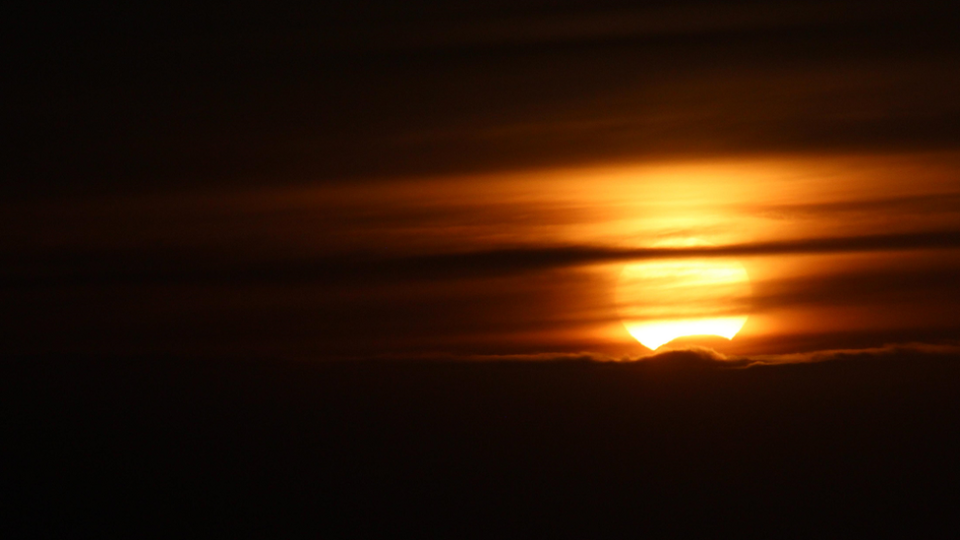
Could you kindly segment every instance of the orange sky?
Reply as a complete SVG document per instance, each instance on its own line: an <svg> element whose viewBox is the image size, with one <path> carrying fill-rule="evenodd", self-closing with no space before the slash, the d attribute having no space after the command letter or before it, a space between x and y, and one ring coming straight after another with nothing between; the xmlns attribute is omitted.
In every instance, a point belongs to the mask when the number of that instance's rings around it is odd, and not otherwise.
<svg viewBox="0 0 960 540"><path fill-rule="evenodd" d="M671 246L716 246L679 254L688 258L723 255L743 265L750 279L749 319L732 342L716 345L730 352L789 353L825 347L880 346L888 342L953 340L958 333L956 267L960 218L960 49L951 9L932 2L735 3L671 2L638 6L603 0L581 5L404 2L312 7L296 17L265 20L253 12L208 13L211 27L147 7L80 22L68 12L36 14L49 32L17 33L22 52L11 65L11 97L2 107L13 137L2 188L2 297L13 321L3 335L14 351L125 351L348 356L407 354L510 354L586 350L626 356L646 351L623 330L615 285L624 264L669 258Z"/></svg>
<svg viewBox="0 0 960 540"><path fill-rule="evenodd" d="M42 258L26 263L35 280L60 282L70 308L45 316L72 333L59 345L100 348L103 336L88 329L92 321L116 333L116 348L312 354L328 348L343 354L435 353L440 352L501 353L586 350L628 355L646 351L624 331L615 301L617 277L635 249L672 247L692 239L720 248L735 246L750 279L749 320L732 343L710 343L730 353L785 353L850 343L879 346L889 341L948 337L955 330L954 275L960 231L960 193L954 188L959 156L942 152L843 156L776 155L748 158L674 161L391 180L350 185L308 185L263 189L182 191L168 195L93 197L67 203L44 202L7 209L7 219L32 225L7 239L20 250ZM7 294L26 303L36 288ZM55 213L61 221L45 222L39 217ZM704 312L725 308L704 304Z"/></svg>

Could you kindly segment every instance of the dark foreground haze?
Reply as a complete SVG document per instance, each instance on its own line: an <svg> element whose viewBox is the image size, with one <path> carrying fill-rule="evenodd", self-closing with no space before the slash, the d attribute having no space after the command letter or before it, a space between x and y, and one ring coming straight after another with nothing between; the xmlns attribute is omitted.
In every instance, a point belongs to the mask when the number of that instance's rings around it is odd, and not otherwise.
<svg viewBox="0 0 960 540"><path fill-rule="evenodd" d="M917 525L952 514L951 495L957 480L960 357L905 348L881 353L845 354L817 363L735 367L692 351L666 353L642 362L549 361L462 362L420 361L318 363L184 360L157 358L39 358L6 360L2 365L3 408L17 412L4 427L5 490L15 495L15 508L3 518L5 528L57 536L78 531L175 529L192 533L196 524L262 534L292 528L338 537L409 530L422 533L542 536L584 538L626 527L635 532L713 532L724 526L777 538L883 529L892 523Z"/></svg>

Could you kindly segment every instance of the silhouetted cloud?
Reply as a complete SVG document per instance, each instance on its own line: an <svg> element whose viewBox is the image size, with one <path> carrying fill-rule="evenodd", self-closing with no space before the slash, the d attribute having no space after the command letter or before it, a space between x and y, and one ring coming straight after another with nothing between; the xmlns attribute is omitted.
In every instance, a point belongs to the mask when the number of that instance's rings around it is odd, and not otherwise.
<svg viewBox="0 0 960 540"><path fill-rule="evenodd" d="M20 287L46 284L195 282L240 283L279 282L288 283L362 282L453 279L519 274L595 264L663 259L852 253L893 251L948 250L960 248L960 230L936 230L923 232L811 238L705 247L661 248L624 248L604 246L531 246L426 255L385 257L370 253L339 254L329 258L288 258L270 261L251 261L234 256L228 251L219 254L205 251L150 249L102 251L79 250L72 253L65 250L39 254L30 259L19 253L12 254L17 260L8 260L3 270L7 287Z"/></svg>
<svg viewBox="0 0 960 540"><path fill-rule="evenodd" d="M923 232L810 238L708 247L662 248L615 248L599 246L577 246L510 248L459 254L443 254L402 260L401 264L411 267L434 268L438 270L461 268L468 273L524 271L599 263L636 261L660 259L730 257L812 254L955 249L960 247L960 230L940 230Z"/></svg>
<svg viewBox="0 0 960 540"><path fill-rule="evenodd" d="M868 361L872 359L893 359L919 356L948 358L960 355L960 345L950 344L904 343L906 344L890 344L879 347L856 349L840 349L771 355L758 355L750 357L751 361L760 364L768 364L773 365L780 364L818 362L845 360Z"/></svg>
<svg viewBox="0 0 960 540"><path fill-rule="evenodd" d="M461 356L453 355L385 356L379 358L386 360L411 360L415 358L421 360L503 362L640 362L652 365L670 365L686 367L695 366L736 368L836 361L867 361L880 359L891 360L919 357L934 358L955 358L960 356L960 344L950 343L931 344L927 343L898 343L876 347L853 349L834 349L798 353L742 355L728 355L704 346L691 346L653 351L647 354L618 356L595 352L553 353L465 355Z"/></svg>

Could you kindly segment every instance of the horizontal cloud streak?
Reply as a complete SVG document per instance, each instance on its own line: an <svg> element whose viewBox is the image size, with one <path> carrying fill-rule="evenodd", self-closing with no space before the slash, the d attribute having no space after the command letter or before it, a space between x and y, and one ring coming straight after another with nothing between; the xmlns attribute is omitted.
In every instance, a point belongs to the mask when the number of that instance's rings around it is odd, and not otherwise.
<svg viewBox="0 0 960 540"><path fill-rule="evenodd" d="M807 352L770 355L756 355L749 358L754 362L769 365L778 364L820 362L846 360L894 359L899 357L914 356L953 357L960 355L960 345L947 344L907 343L905 344L890 344L879 347L856 349L837 349Z"/></svg>
<svg viewBox="0 0 960 540"><path fill-rule="evenodd" d="M885 198L833 201L829 202L803 204L746 206L743 210L772 218L817 217L858 213L882 213L882 215L891 215L945 213L949 215L960 213L960 193L937 193L914 196L904 196Z"/></svg>
<svg viewBox="0 0 960 540"><path fill-rule="evenodd" d="M514 248L418 258L410 260L416 265L443 267L444 266L494 270L498 268L524 270L573 266L585 264L663 259L733 257L817 254L956 249L960 247L960 230L942 230L913 233L866 235L862 236L809 238L805 239L737 244L722 246L669 248L617 248L586 246L531 248Z"/></svg>
<svg viewBox="0 0 960 540"><path fill-rule="evenodd" d="M741 257L960 249L960 230L939 230L922 232L841 237L826 237L738 244L712 247L656 248L623 248L604 246L525 246L479 251L403 257L381 257L368 253L340 254L336 256L264 262L231 259L230 253L219 253L149 250L114 252L84 252L45 254L33 257L17 254L16 259L4 261L4 280L8 287L95 283L180 282L254 283L265 282L301 283L398 281L416 279L452 279L510 275L596 264L663 259Z"/></svg>
<svg viewBox="0 0 960 540"><path fill-rule="evenodd" d="M657 351L642 355L613 355L595 352L561 352L553 353L458 355L419 355L415 357L400 355L388 355L364 358L368 360L395 361L424 360L443 361L512 362L639 362L659 365L678 364L684 366L694 365L735 368L838 361L868 361L874 359L901 359L909 357L955 357L960 355L960 345L949 343L895 343L878 347L822 350L799 353L744 355L728 355L706 347L695 346Z"/></svg>

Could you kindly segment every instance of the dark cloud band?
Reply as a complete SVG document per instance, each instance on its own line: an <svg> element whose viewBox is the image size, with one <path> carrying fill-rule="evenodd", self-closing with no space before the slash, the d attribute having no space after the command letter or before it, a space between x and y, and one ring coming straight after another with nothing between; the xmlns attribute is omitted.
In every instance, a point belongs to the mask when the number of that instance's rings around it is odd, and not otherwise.
<svg viewBox="0 0 960 540"><path fill-rule="evenodd" d="M54 285L92 283L181 282L252 283L265 282L304 283L386 282L426 279L453 279L511 275L597 264L661 259L747 257L788 255L960 249L960 230L942 230L911 233L840 237L827 237L739 244L711 247L667 248L621 248L602 246L528 246L480 251L383 258L370 253L357 253L307 259L252 262L209 253L176 251L81 252L46 254L6 261L4 273L7 286Z"/></svg>

